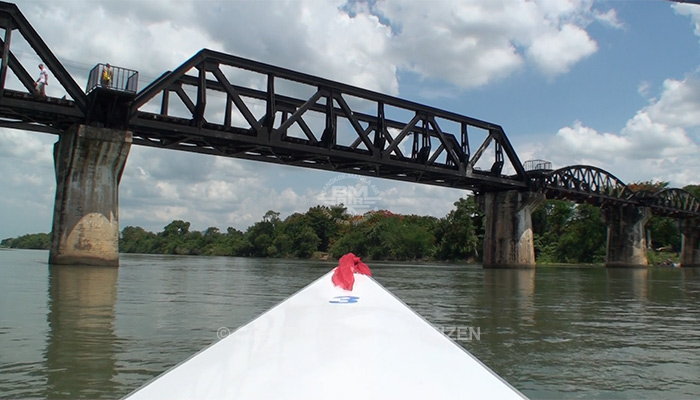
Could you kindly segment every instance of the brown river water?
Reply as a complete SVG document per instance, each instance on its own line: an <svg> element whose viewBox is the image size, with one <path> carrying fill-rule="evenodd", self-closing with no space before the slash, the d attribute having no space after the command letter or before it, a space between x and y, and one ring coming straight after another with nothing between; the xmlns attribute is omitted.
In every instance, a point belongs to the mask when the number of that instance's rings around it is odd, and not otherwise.
<svg viewBox="0 0 700 400"><path fill-rule="evenodd" d="M542 266L532 270L484 270L478 265L369 262L376 280L530 398L643 399L672 398L700 399L700 269L612 269L577 266ZM333 268L335 262L239 258L142 255L122 255L120 268L48 267L46 251L0 250L0 398L120 398L217 340L217 332L235 330ZM470 391L465 383L465 398Z"/></svg>

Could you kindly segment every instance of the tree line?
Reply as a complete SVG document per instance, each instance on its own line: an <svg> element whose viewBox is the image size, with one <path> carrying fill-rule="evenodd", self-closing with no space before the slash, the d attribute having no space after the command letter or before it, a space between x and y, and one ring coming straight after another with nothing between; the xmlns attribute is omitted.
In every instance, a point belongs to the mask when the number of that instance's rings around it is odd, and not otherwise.
<svg viewBox="0 0 700 400"><path fill-rule="evenodd" d="M230 227L224 232L215 227L210 227L203 231L190 231L190 222L174 220L157 233L149 232L140 227L126 226L120 234L120 251L127 253L261 257L283 257L306 258L323 254L336 258L348 252L373 260L443 260L480 262L484 233L484 217L472 196L455 201L453 210L441 218L426 216L396 214L385 210L368 212L363 215L350 215L344 206L314 206L304 213L295 213L282 220L279 212L269 211L257 222L243 231ZM532 214L535 252L537 263L601 263L605 261L607 231L598 207L561 200L548 200ZM680 250L681 234L676 220L665 217L653 216L646 226L649 248L667 251L661 255L648 251L650 262L656 263L658 257L665 258ZM48 249L51 237L47 234L31 234L2 240L2 247ZM629 185L632 190L657 191L666 187L668 182L643 182ZM700 184L683 188L700 199Z"/></svg>
<svg viewBox="0 0 700 400"><path fill-rule="evenodd" d="M122 230L120 240L120 252L139 253L263 257L284 257L307 258L321 254L336 258L350 252L369 259L396 260L470 260L477 261L483 236L482 217L473 197L459 199L455 204L455 209L443 218L413 215L401 215L384 210L367 212L363 215L350 215L345 206L314 206L304 213L295 213L282 220L278 212L268 211L263 217L244 232L230 227L224 233L214 226L202 231L190 231L190 222L174 220L158 233L149 232L139 227L128 226Z"/></svg>

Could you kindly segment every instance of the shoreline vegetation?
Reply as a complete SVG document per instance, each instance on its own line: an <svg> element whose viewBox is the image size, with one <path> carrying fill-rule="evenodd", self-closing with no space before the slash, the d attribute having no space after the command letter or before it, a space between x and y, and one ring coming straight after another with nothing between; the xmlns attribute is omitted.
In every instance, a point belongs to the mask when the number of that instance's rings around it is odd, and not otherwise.
<svg viewBox="0 0 700 400"><path fill-rule="evenodd" d="M215 227L210 227L203 231L190 231L190 222L174 220L158 233L149 232L140 227L126 226L120 234L119 248L122 253L258 257L335 259L349 252L369 260L408 261L446 261L476 263L480 262L484 233L484 217L472 196L454 202L454 209L444 217L393 214L387 210L371 211L361 215L350 215L342 204L337 206L314 206L304 213L294 213L282 221L278 212L269 211L257 222L243 231L230 227L224 232ZM605 245L607 232L598 207L561 200L548 200L532 214L535 252L538 264L600 264L605 262ZM653 216L646 226L649 265L664 265L677 263L681 242L681 233L676 220L667 217ZM50 233L37 233L1 240L0 247L27 249L49 249L51 241ZM634 184L634 190L663 189L668 183L653 183ZM700 198L700 184L683 188Z"/></svg>

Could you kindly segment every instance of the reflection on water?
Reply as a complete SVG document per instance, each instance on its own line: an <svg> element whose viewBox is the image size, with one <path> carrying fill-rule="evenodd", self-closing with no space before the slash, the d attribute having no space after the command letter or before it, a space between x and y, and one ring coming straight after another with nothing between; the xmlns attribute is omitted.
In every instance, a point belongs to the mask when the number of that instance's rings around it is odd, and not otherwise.
<svg viewBox="0 0 700 400"><path fill-rule="evenodd" d="M516 269L501 271L489 269L484 271L484 295L482 299L492 301L488 308L500 307L502 312L486 316L491 318L491 327L495 329L512 324L513 321L517 321L519 327L524 328L535 325L535 309L534 305L535 289L535 269ZM508 302L509 306L504 306L504 302ZM510 322L504 324L504 319Z"/></svg>
<svg viewBox="0 0 700 400"><path fill-rule="evenodd" d="M607 281L606 279L608 296L624 297L628 296L637 300L643 301L648 299L648 279L650 271L648 268L606 268Z"/></svg>
<svg viewBox="0 0 700 400"><path fill-rule="evenodd" d="M49 311L48 315L49 331L45 354L45 371L47 376L46 397L59 398L98 397L101 393L113 391L118 385L113 379L116 374L116 361L115 356L117 350L114 328L118 273L118 268L76 266L50 266L49 271Z"/></svg>
<svg viewBox="0 0 700 400"><path fill-rule="evenodd" d="M540 267L535 270L484 270L479 266L369 262L376 279L434 325L448 333L450 329L479 330L479 337L450 337L531 398L700 398L700 273L698 269L620 269L561 267ZM223 326L233 331L334 267L332 262L201 257L122 255L120 269L75 267L46 267L46 252L0 251L0 398L120 398L216 340L217 330Z"/></svg>

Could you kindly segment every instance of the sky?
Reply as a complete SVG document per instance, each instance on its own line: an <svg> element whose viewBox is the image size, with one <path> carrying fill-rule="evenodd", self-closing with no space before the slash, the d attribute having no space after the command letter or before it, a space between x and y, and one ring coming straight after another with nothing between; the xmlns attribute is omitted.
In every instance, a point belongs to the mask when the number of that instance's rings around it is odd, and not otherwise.
<svg viewBox="0 0 700 400"><path fill-rule="evenodd" d="M668 181L673 188L700 182L700 6L656 0L470 0L452 1L266 0L236 1L184 0L112 1L66 0L23 0L15 3L81 87L85 87L88 72L95 64L106 63L139 71L140 88L177 67L203 47L353 85L502 125L521 161L544 158L557 168L580 164L600 167L627 183L642 181ZM352 195L364 196L363 206L352 210L384 209L401 214L445 216L468 191L160 149L132 145L119 189L119 227L138 226L155 233L177 218L191 223L191 230L234 227L243 231L273 209L283 218L347 195L345 203L353 202ZM0 239L51 230L56 183L52 162L56 135L0 128ZM11 48L31 73L40 58L14 34ZM65 92L51 79L46 94L60 98Z"/></svg>

